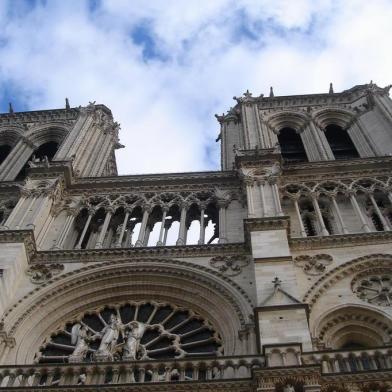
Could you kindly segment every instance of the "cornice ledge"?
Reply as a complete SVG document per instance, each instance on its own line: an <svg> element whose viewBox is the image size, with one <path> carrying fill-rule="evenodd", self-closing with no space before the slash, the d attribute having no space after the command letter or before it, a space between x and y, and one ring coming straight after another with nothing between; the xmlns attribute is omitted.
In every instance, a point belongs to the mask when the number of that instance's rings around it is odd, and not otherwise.
<svg viewBox="0 0 392 392"><path fill-rule="evenodd" d="M306 376L321 377L321 367L318 363L314 365L292 366L286 366L269 368L255 369L254 371L255 377L260 378L260 377L264 378L285 377Z"/></svg>
<svg viewBox="0 0 392 392"><path fill-rule="evenodd" d="M28 170L28 177L33 179L48 178L52 178L59 175L64 175L65 180L67 185L72 184L74 175L73 172L72 160L66 160L64 161L53 161L46 163L44 162L40 163L36 166L30 167Z"/></svg>
<svg viewBox="0 0 392 392"><path fill-rule="evenodd" d="M300 238L290 238L289 241L290 248L293 250L304 250L343 247L347 247L357 245L367 245L387 243L392 242L392 230L387 232L358 233L352 234L346 234L323 236Z"/></svg>
<svg viewBox="0 0 392 392"><path fill-rule="evenodd" d="M287 231L287 235L290 236L290 216L280 216L278 217L251 218L246 218L244 221L244 228L246 239L249 240L249 233L253 231L259 231L280 230L284 229Z"/></svg>
<svg viewBox="0 0 392 392"><path fill-rule="evenodd" d="M382 157L378 157L360 158L345 160L334 160L322 161L306 162L298 164L283 164L283 175L291 174L289 173L293 171L311 170L320 169L324 171L334 168L338 169L347 167L351 169L358 167L362 169L362 166L367 165L372 165L381 164L379 165L392 164L392 156L384 156Z"/></svg>
<svg viewBox="0 0 392 392"><path fill-rule="evenodd" d="M43 110L22 112L6 113L0 113L0 124L19 122L25 123L28 122L39 122L49 120L67 120L76 119L80 111L79 108L72 108L68 109L57 109Z"/></svg>
<svg viewBox="0 0 392 392"><path fill-rule="evenodd" d="M351 372L340 373L328 374L322 374L322 380L323 384L327 384L335 382L340 383L352 381L351 382L379 381L388 381L392 380L392 369L384 369L382 370L365 371Z"/></svg>
<svg viewBox="0 0 392 392"><path fill-rule="evenodd" d="M33 230L0 230L0 243L23 243L25 247L27 260L29 264L36 257L37 251Z"/></svg>
<svg viewBox="0 0 392 392"><path fill-rule="evenodd" d="M35 254L34 262L52 262L56 261L67 262L100 262L112 258L117 260L135 258L166 257L170 258L175 257L188 257L226 255L241 254L250 253L245 243L229 243L227 244L199 245L176 246L156 247L121 248L99 249L67 250L56 250L40 251Z"/></svg>
<svg viewBox="0 0 392 392"><path fill-rule="evenodd" d="M43 388L46 390L53 392L66 392L87 391L85 392L97 391L97 387L101 392L107 392L111 391L122 392L179 392L226 392L230 391L235 392L248 392L253 390L253 381L250 379L226 380L224 381L220 380L198 381L181 381L171 382L141 383L114 384L86 385L66 385L59 387L53 386ZM42 387L30 386L26 388L22 387L17 388L18 391L43 391Z"/></svg>
<svg viewBox="0 0 392 392"><path fill-rule="evenodd" d="M132 175L128 175L105 177L87 177L75 179L74 187L81 187L85 185L97 184L101 185L117 183L119 184L136 183L151 183L173 181L177 182L182 181L219 180L221 181L226 179L229 180L234 181L238 179L236 171L211 171L209 172L195 172L173 173L160 173L154 174Z"/></svg>

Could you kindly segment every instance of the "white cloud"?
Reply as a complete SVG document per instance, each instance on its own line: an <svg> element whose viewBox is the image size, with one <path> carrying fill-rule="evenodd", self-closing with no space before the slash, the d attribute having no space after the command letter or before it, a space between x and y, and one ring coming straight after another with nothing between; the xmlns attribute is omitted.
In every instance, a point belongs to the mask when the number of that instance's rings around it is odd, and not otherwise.
<svg viewBox="0 0 392 392"><path fill-rule="evenodd" d="M392 4L389 0L367 1L253 0L175 1L103 0L92 12L88 2L51 0L37 3L34 10L10 0L0 2L0 82L11 81L23 91L31 109L61 107L66 95L76 107L95 100L111 108L117 121L122 125L121 140L127 147L117 153L120 173L134 173L218 169L218 145L214 141L219 128L212 114L226 110L233 105L232 96L239 95L248 88L255 94L267 93L271 84L278 95L327 92L329 83L333 80L336 91L373 80L381 85L391 83L392 56L387 46L392 33ZM143 25L147 29L155 49L165 60L143 58L143 47L131 41L131 32ZM206 156L206 147L212 148L214 165Z"/></svg>

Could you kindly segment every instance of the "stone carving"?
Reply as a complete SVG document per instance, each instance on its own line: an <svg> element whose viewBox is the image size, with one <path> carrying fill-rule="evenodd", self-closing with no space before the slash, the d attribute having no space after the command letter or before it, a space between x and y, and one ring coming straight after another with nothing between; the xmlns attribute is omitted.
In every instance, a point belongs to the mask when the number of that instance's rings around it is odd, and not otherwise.
<svg viewBox="0 0 392 392"><path fill-rule="evenodd" d="M89 347L88 343L91 339L88 328L85 326L78 323L73 326L71 332L72 336L71 343L75 344L75 348L69 358L69 362L82 362L86 357Z"/></svg>
<svg viewBox="0 0 392 392"><path fill-rule="evenodd" d="M360 299L369 303L380 306L391 306L392 302L392 276L389 271L380 271L379 270L380 274L375 274L376 270L372 273L371 271L367 271L367 274L361 273L359 277L354 278L352 284L352 288L353 292L357 294Z"/></svg>
<svg viewBox="0 0 392 392"><path fill-rule="evenodd" d="M137 321L134 321L130 323L129 329L125 333L126 338L126 342L124 346L123 353L124 351L123 358L125 360L135 360L139 359L143 356L140 352L140 342L146 330L145 324Z"/></svg>
<svg viewBox="0 0 392 392"><path fill-rule="evenodd" d="M233 256L217 256L213 257L210 261L210 265L228 276L235 276L241 273L243 268L249 264L249 258L244 255L237 255Z"/></svg>
<svg viewBox="0 0 392 392"><path fill-rule="evenodd" d="M98 361L102 361L113 360L113 355L115 351L115 347L120 334L120 330L123 329L123 326L120 318L112 314L110 317L109 325L108 323L101 332L102 338L100 345L95 355L95 359Z"/></svg>
<svg viewBox="0 0 392 392"><path fill-rule="evenodd" d="M35 284L41 284L47 281L56 275L60 274L64 269L64 265L57 263L53 263L49 264L37 264L30 266L26 272L30 277L31 282Z"/></svg>
<svg viewBox="0 0 392 392"><path fill-rule="evenodd" d="M325 270L327 265L331 264L333 260L332 256L325 254L318 254L313 256L307 255L301 255L294 258L294 262L296 266L301 267L306 274L312 276L321 275Z"/></svg>
<svg viewBox="0 0 392 392"><path fill-rule="evenodd" d="M89 312L79 317L77 322L73 324L69 334L69 323L62 329L51 335L45 342L37 356L41 362L52 362L56 359L62 358L71 362L94 361L98 362L123 360L128 361L158 359L163 352L169 358L179 359L194 353L220 355L223 350L220 337L214 330L211 324L192 311L172 305L153 302L133 302ZM62 345L58 345L58 336L61 336Z"/></svg>

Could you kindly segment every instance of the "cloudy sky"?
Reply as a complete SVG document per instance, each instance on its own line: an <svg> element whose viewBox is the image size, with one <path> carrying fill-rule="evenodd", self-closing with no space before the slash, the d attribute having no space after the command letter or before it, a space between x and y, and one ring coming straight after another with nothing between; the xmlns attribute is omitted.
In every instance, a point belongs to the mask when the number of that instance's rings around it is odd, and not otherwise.
<svg viewBox="0 0 392 392"><path fill-rule="evenodd" d="M90 100L107 105L121 124L121 142L127 146L117 153L120 174L133 173L213 170L219 169L219 144L214 142L219 130L214 114L226 111L234 102L232 98L248 89L255 95L267 94L272 85L276 95L328 92L329 82L334 82L335 92L372 80L382 86L392 83L392 0L386 0L318 0L89 0L0 0L0 110L6 111L11 100L16 111L59 108L64 106L64 98L69 97L72 106L86 105Z"/></svg>

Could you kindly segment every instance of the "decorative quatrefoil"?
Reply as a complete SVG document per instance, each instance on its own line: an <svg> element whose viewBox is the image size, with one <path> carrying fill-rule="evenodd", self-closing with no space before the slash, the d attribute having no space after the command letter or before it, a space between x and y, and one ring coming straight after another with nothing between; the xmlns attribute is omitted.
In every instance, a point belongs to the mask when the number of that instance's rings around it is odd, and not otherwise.
<svg viewBox="0 0 392 392"><path fill-rule="evenodd" d="M333 260L332 256L325 254L318 254L313 256L307 255L301 255L294 258L295 265L302 268L304 272L308 275L314 276L322 274L325 270L327 265L331 264Z"/></svg>

